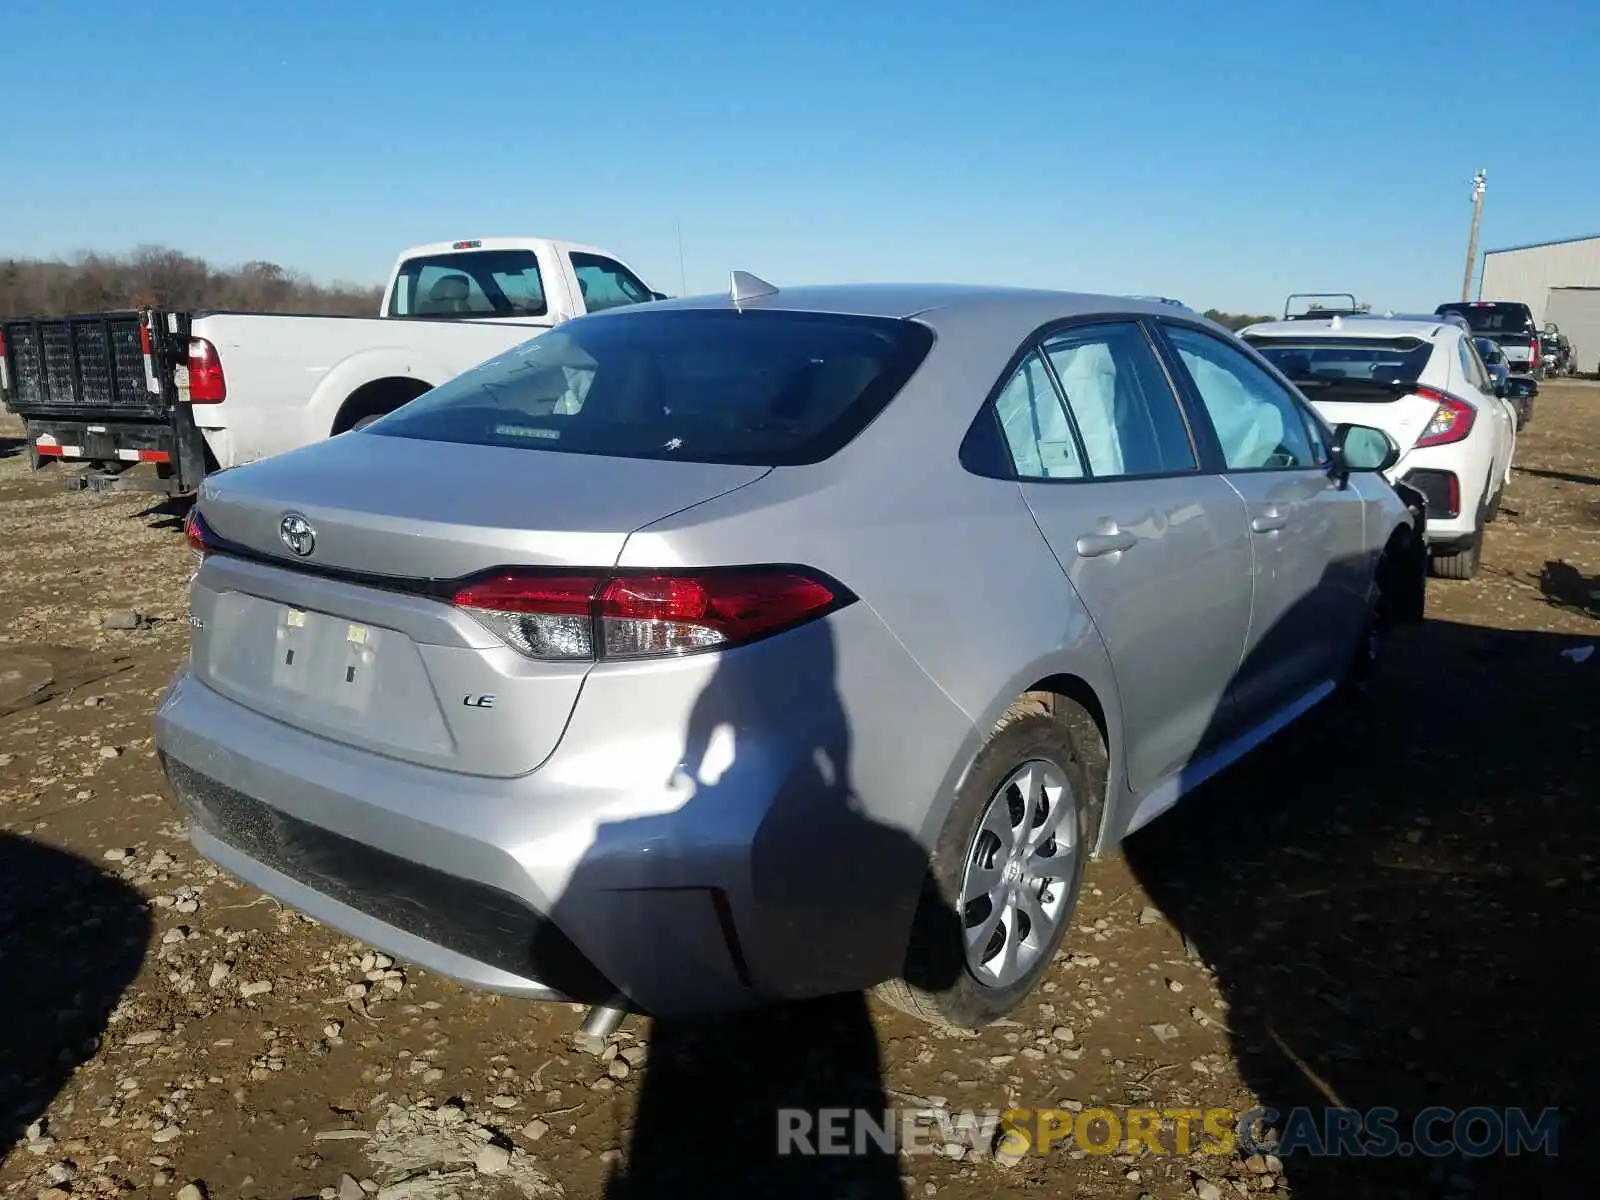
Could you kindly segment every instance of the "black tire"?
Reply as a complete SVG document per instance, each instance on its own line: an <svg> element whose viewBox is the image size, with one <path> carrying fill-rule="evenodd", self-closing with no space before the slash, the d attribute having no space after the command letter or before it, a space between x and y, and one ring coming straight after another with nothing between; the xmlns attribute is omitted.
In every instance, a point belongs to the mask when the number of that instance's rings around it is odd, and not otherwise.
<svg viewBox="0 0 1600 1200"><path fill-rule="evenodd" d="M1484 533L1481 527L1474 535L1470 545L1455 553L1433 556L1430 563L1432 572L1437 577L1455 580L1472 580L1479 570Z"/></svg>
<svg viewBox="0 0 1600 1200"><path fill-rule="evenodd" d="M958 794L931 855L925 890L914 922L903 976L879 985L875 992L887 1003L932 1024L963 1030L975 1030L1002 1018L1022 1002L1048 970L1072 920L1086 864L1097 836L1104 802L1105 756L1097 728L1085 708L1062 697L1032 694L1011 705L979 753ZM1007 987L994 987L979 980L967 962L960 897L966 865L975 844L979 826L996 792L1014 770L1037 759L1057 767L1068 781L1074 803L1080 850L1072 877L1064 883L1066 903L1052 937L1031 968Z"/></svg>

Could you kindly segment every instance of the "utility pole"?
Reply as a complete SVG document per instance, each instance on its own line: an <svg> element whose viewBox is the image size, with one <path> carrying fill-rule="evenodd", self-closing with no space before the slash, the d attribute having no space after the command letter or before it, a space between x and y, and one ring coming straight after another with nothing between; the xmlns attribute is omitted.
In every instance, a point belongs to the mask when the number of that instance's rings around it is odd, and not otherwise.
<svg viewBox="0 0 1600 1200"><path fill-rule="evenodd" d="M1479 169L1474 176L1472 197L1473 211L1461 297L1463 301L1471 300L1471 286L1476 262L1479 231L1486 181L1486 169Z"/></svg>

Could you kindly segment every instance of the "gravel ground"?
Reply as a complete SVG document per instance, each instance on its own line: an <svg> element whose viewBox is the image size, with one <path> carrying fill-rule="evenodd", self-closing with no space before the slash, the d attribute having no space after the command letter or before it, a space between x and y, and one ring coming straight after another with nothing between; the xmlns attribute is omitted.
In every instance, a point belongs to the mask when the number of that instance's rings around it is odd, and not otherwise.
<svg viewBox="0 0 1600 1200"><path fill-rule="evenodd" d="M1431 584L1428 623L1397 638L1375 696L1364 706L1319 712L1093 867L1073 934L1043 988L1010 1020L973 1037L946 1036L854 996L764 1013L706 1029L633 1019L603 1047L576 1045L577 1012L474 994L349 941L217 873L191 852L166 798L151 744L151 707L184 652L187 555L175 510L140 498L66 493L29 470L11 418L0 418L0 1155L0 1188L9 1197L142 1195L227 1200L761 1194L726 1182L745 1171L794 1196L1152 1196L1577 1195L1591 1192L1597 934L1594 720L1600 664L1562 656L1600 637L1600 387L1546 386L1478 580ZM1560 1108L1559 1155L1440 1159L1174 1153L1094 1154L1067 1140L1046 1154L996 1155L988 1137L935 1126L936 1153L776 1159L777 1106L937 1109L1249 1108L1261 1103L1286 1113L1294 1106Z"/></svg>

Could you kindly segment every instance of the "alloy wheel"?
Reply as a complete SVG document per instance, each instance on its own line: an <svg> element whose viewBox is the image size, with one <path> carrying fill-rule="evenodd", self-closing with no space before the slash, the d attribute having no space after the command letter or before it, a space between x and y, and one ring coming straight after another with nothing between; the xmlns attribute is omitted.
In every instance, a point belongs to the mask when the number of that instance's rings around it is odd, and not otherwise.
<svg viewBox="0 0 1600 1200"><path fill-rule="evenodd" d="M967 857L961 893L962 919L967 965L980 982L995 988L1007 987L1026 975L1054 945L1057 929L1067 917L1081 852L1076 798L1064 772L1053 763L1038 759L1025 762L1007 776L986 805Z"/></svg>

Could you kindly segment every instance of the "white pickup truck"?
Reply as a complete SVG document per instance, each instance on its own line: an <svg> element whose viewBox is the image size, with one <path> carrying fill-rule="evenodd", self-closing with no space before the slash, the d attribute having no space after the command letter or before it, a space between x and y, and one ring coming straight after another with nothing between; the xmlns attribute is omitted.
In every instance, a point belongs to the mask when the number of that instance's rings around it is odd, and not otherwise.
<svg viewBox="0 0 1600 1200"><path fill-rule="evenodd" d="M542 331L588 312L660 299L620 257L597 248L540 238L486 238L415 246L398 256L377 317L338 317L220 311L180 312L148 311L13 319L0 324L0 383L11 409L23 418L34 465L52 461L75 462L91 468L72 477L73 486L128 487L177 493L191 491L205 473L257 460L357 427ZM127 471L140 462L154 463L154 477Z"/></svg>

